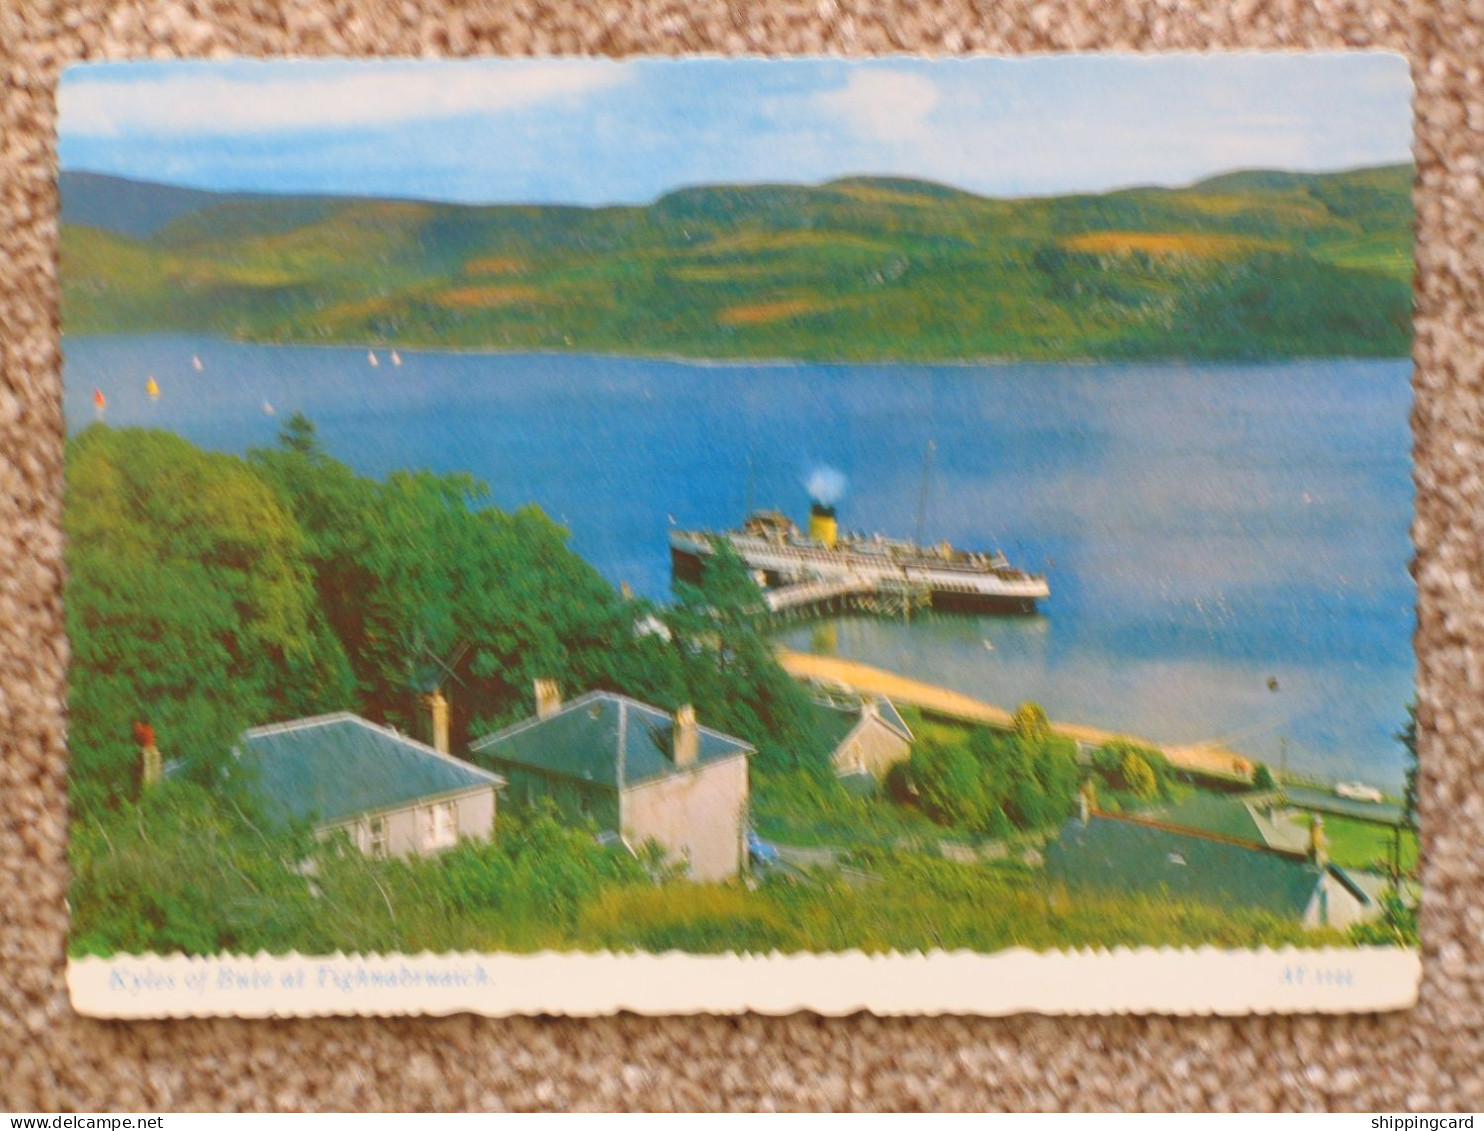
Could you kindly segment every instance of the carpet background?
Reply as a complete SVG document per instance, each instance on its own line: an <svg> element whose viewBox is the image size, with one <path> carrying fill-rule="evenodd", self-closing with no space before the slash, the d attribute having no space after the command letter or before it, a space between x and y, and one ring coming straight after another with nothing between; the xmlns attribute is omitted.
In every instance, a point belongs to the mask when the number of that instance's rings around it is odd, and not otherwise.
<svg viewBox="0 0 1484 1131"><path fill-rule="evenodd" d="M1484 551L1484 7L1484 0L1069 0L785 0L753 5L712 0L512 0L19 0L0 1L0 866L0 1110L701 1108L1484 1109ZM1383 1016L1243 1018L851 1018L369 1019L102 1023L73 1016L65 995L65 661L59 521L63 430L57 332L55 97L58 69L73 60L180 55L356 55L961 52L1339 48L1392 48L1409 56L1417 91L1416 559L1425 887L1422 927L1426 981L1416 1010Z"/></svg>

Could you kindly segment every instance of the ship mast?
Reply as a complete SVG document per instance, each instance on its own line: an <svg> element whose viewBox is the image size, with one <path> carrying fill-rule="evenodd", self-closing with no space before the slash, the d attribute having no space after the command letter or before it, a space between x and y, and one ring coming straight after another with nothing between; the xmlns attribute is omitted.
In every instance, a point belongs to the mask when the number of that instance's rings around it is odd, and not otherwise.
<svg viewBox="0 0 1484 1131"><path fill-rule="evenodd" d="M919 548L923 545L926 515L929 499L932 463L935 446L934 440L929 439L926 446L917 515L915 543Z"/></svg>

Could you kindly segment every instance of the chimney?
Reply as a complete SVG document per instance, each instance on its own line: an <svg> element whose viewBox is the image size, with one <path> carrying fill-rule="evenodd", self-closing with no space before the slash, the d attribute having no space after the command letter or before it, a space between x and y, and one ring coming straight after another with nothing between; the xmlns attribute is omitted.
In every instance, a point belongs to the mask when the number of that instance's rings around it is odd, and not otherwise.
<svg viewBox="0 0 1484 1131"><path fill-rule="evenodd" d="M835 508L815 500L811 505L809 527L809 537L829 549L834 549L837 543L838 529Z"/></svg>
<svg viewBox="0 0 1484 1131"><path fill-rule="evenodd" d="M1311 863L1320 868L1326 868L1329 862L1328 848L1323 819L1320 815L1314 814L1311 820L1311 825L1309 843L1309 859Z"/></svg>
<svg viewBox="0 0 1484 1131"><path fill-rule="evenodd" d="M549 679L535 679L534 686L537 719L544 719L549 718L560 710L562 703L560 690L557 681Z"/></svg>
<svg viewBox="0 0 1484 1131"><path fill-rule="evenodd" d="M687 704L680 707L675 713L673 721L673 761L678 768L692 765L697 761L699 750L699 730L693 705Z"/></svg>
<svg viewBox="0 0 1484 1131"><path fill-rule="evenodd" d="M427 698L431 713L432 723L433 745L438 752L445 754L450 753L449 732L450 711L448 702L439 690L434 690Z"/></svg>
<svg viewBox="0 0 1484 1131"><path fill-rule="evenodd" d="M153 727L143 719L135 721L133 728L135 740L140 749L140 778L142 786L147 788L159 782L163 774L163 759L157 747Z"/></svg>

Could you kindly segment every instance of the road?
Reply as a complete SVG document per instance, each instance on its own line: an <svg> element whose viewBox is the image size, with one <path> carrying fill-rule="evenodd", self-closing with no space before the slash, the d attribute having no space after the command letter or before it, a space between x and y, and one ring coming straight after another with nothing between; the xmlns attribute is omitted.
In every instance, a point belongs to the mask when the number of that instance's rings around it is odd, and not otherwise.
<svg viewBox="0 0 1484 1131"><path fill-rule="evenodd" d="M1402 806L1385 802L1371 802L1340 797L1330 792L1305 787L1291 786L1285 790L1288 800L1294 805L1304 809L1344 816L1372 823L1394 827L1403 823Z"/></svg>

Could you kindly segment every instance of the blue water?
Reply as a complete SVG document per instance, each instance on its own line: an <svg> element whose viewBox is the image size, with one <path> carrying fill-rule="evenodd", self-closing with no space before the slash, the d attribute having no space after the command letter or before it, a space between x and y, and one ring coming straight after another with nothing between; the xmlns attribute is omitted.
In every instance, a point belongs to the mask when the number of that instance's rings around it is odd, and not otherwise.
<svg viewBox="0 0 1484 1131"><path fill-rule="evenodd" d="M1414 591L1410 578L1410 366L1404 362L1338 361L1260 365L704 366L664 361L580 356L455 354L401 350L403 366L369 366L365 348L270 347L191 337L96 337L66 340L66 411L70 430L93 421L92 389L104 390L107 424L166 427L205 447L234 452L270 443L289 412L306 411L330 452L373 477L401 467L470 471L488 482L500 506L537 503L571 529L573 547L610 579L658 599L668 594L667 526L734 526L750 500L804 518L808 472L828 464L849 477L840 512L842 526L909 536L916 526L925 445L936 443L926 534L967 547L1001 547L1017 565L1048 572L1053 594L1038 618L922 616L909 624L849 618L786 633L785 642L874 663L1008 705L1035 698L1055 717L1127 731L1168 743L1221 739L1258 758L1324 774L1399 786L1402 754L1393 737L1412 695ZM162 388L157 402L143 392L149 374Z"/></svg>

